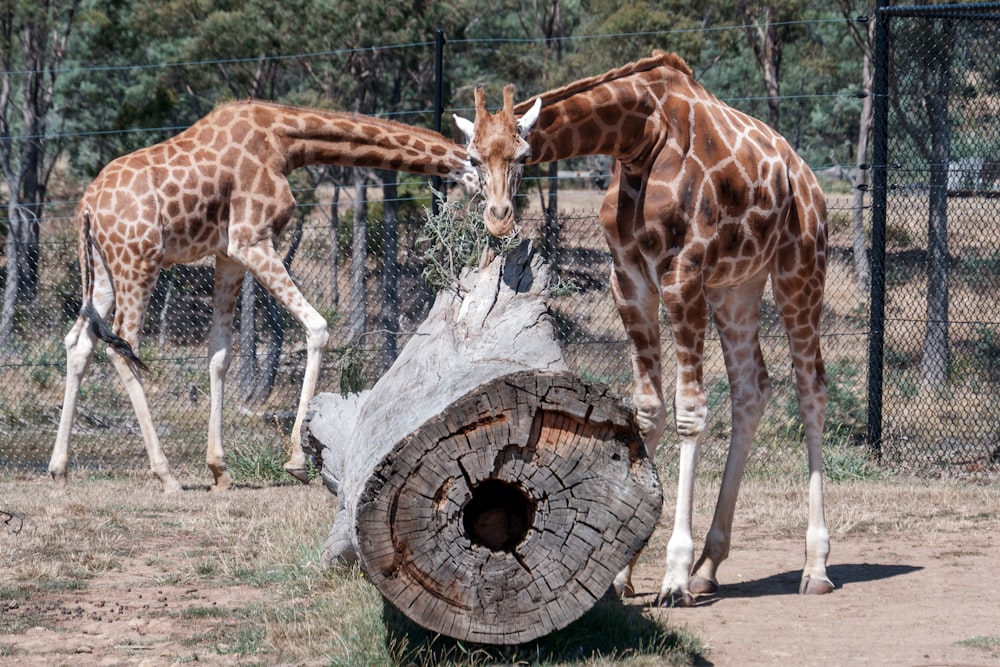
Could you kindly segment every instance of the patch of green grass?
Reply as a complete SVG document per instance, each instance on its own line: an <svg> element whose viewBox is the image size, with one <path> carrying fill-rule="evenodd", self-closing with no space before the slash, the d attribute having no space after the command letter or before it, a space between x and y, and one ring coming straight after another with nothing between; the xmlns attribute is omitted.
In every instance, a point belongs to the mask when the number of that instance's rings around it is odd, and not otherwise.
<svg viewBox="0 0 1000 667"><path fill-rule="evenodd" d="M824 476L831 481L855 481L866 480L871 481L884 479L885 473L867 457L865 448L857 446L842 446L838 447L827 447L824 451L823 458Z"/></svg>
<svg viewBox="0 0 1000 667"><path fill-rule="evenodd" d="M212 561L202 561L196 564L195 569L196 574L204 578L213 579L217 576L219 569L218 564Z"/></svg>
<svg viewBox="0 0 1000 667"><path fill-rule="evenodd" d="M211 630L191 637L182 643L201 654L229 655L242 657L266 654L272 650L267 640L267 630L263 620L263 615L259 604L248 607L220 609L220 615L215 616L220 622L207 625ZM207 618L207 616L186 616L186 618Z"/></svg>
<svg viewBox="0 0 1000 667"><path fill-rule="evenodd" d="M32 591L28 588L22 585L15 586L0 586L0 603L22 602L26 601L30 598Z"/></svg>
<svg viewBox="0 0 1000 667"><path fill-rule="evenodd" d="M283 468L285 460L285 453L282 447L274 444L255 442L243 442L235 445L226 455L227 468L237 483L247 485L273 485L290 484L294 481Z"/></svg>
<svg viewBox="0 0 1000 667"><path fill-rule="evenodd" d="M996 636L978 636L972 638L956 642L956 645L986 651L992 656L996 656L1000 655L1000 637Z"/></svg>
<svg viewBox="0 0 1000 667"><path fill-rule="evenodd" d="M340 575L336 588L352 602L337 602L343 609L312 610L339 620L339 642L331 648L329 666L334 667L353 667L361 665L404 665L420 667L439 665L470 667L499 664L530 664L534 666L569 664L601 664L611 661L624 665L683 665L698 664L704 660L704 650L697 639L688 633L667 628L659 621L650 617L640 608L609 597L602 599L579 619L565 628L528 643L512 646L493 646L458 641L424 629L382 599L377 590L355 572ZM286 618L283 627L294 626Z"/></svg>

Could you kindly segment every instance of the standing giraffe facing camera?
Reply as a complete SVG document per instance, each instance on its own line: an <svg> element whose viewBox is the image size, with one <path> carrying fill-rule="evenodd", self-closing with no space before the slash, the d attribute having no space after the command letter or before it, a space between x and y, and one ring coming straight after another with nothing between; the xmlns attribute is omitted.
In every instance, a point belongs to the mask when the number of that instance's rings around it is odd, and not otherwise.
<svg viewBox="0 0 1000 667"><path fill-rule="evenodd" d="M325 319L309 304L289 276L273 244L293 214L295 202L286 176L294 169L314 163L398 170L454 178L469 187L475 180L463 149L432 131L370 117L249 101L224 104L172 139L120 157L108 164L86 190L77 212L80 263L83 277L83 310L66 338L67 374L62 416L48 469L58 488L65 488L69 442L80 385L98 337L110 345L110 357L128 393L141 429L152 470L167 493L180 490L160 445L138 371L144 366L135 352L150 297L162 268L215 256L213 312L209 346L210 412L206 461L214 477L213 491L231 486L222 448L222 417L224 381L231 359L233 313L244 274L248 270L306 330L307 362L285 470L303 482L308 481L300 433L307 406L315 390L328 329ZM111 328L102 318L115 311Z"/></svg>
<svg viewBox="0 0 1000 667"><path fill-rule="evenodd" d="M662 385L659 309L662 300L673 337L677 366L674 408L680 443L680 467L675 517L658 604L692 605L696 596L717 592L717 568L729 553L735 502L752 441L772 390L759 345L759 309L768 278L787 333L795 373L798 402L808 448L809 502L806 556L799 592L819 595L835 589L826 572L830 538L824 519L821 450L827 386L819 339L826 262L825 199L815 176L782 136L764 124L724 104L692 79L690 69L678 56L657 52L654 56L540 95L514 108L512 85L504 89L504 108L492 116L486 109L482 89L476 91L475 122L455 117L468 139L469 160L479 169L485 201L484 220L492 235L505 236L515 232L513 200L523 165L602 153L616 159L612 183L599 212L613 261L611 291L631 343L634 407L646 447L652 458L664 428L667 413ZM717 506L701 557L694 564L691 525L695 466L707 427L707 404L703 384L703 353L709 311L720 335L731 390L732 436ZM614 579L619 594L632 594L631 564Z"/></svg>

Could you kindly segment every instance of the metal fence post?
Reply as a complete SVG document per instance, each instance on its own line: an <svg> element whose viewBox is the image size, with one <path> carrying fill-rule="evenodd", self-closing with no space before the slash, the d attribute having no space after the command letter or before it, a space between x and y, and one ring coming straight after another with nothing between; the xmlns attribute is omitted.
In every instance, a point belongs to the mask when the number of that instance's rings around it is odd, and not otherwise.
<svg viewBox="0 0 1000 667"><path fill-rule="evenodd" d="M443 104L443 52L446 39L443 29L436 29L435 34L435 73L434 96L434 130L440 133L442 128ZM435 175L432 179L432 188L437 193L442 193L442 178ZM434 195L432 199L432 214L436 216L439 212L439 205L438 196Z"/></svg>
<svg viewBox="0 0 1000 667"><path fill-rule="evenodd" d="M879 0L875 15L874 73L873 82L872 215L872 242L870 258L871 270L870 318L868 352L867 443L876 460L881 459L885 301L885 258L887 195L888 109L888 17L884 10L889 0Z"/></svg>

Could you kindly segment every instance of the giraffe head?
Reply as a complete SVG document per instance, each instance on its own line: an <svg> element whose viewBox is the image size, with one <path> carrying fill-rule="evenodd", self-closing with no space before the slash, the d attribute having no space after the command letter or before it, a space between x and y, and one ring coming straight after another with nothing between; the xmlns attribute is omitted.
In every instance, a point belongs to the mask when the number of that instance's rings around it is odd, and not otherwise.
<svg viewBox="0 0 1000 667"><path fill-rule="evenodd" d="M483 88L479 87L475 89L475 118L474 122L456 115L454 119L457 125L467 137L469 159L478 170L483 195L485 199L484 221L489 232L496 237L510 236L515 231L515 221L513 199L520 183L524 165L532 155L526 137L538 119L542 99L537 99L532 107L519 120L515 117L513 109L513 85L509 84L504 88L504 107L495 114L490 114L486 108Z"/></svg>

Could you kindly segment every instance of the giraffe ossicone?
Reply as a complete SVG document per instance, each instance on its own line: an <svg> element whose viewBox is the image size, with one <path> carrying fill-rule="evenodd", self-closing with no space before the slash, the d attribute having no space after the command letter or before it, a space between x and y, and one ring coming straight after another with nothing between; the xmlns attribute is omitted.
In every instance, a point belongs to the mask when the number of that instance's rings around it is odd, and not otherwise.
<svg viewBox="0 0 1000 667"><path fill-rule="evenodd" d="M206 462L214 477L213 490L226 489L233 483L226 467L222 443L222 412L225 377L232 358L232 329L236 299L245 274L249 271L300 324L306 332L307 362L284 469L302 481L308 481L300 434L309 401L315 390L329 325L293 282L273 244L294 213L295 202L286 176L294 169L315 163L402 171L453 178L468 189L476 188L479 180L462 147L429 130L362 115L286 106L254 100L222 105L173 138L112 160L87 188L77 210L78 242L84 295L82 312L66 337L67 375L62 412L48 471L59 489L66 486L69 442L81 383L98 339L110 344L110 357L130 397L143 436L151 468L167 493L180 489L163 452L139 374L138 341L152 291L162 268L214 255L213 319L209 336L210 408ZM113 312L114 320L110 329L102 319Z"/></svg>
<svg viewBox="0 0 1000 667"><path fill-rule="evenodd" d="M648 453L654 457L668 415L662 383L660 313L661 303L670 326L677 369L673 400L675 425L680 441L678 495L665 572L657 599L662 604L692 605L696 596L717 592L717 568L729 553L736 498L752 441L772 390L758 340L760 303L768 283L788 334L800 413L808 451L809 491L806 555L800 586L801 593L822 594L835 589L825 570L831 542L824 518L821 449L827 385L819 338L826 265L826 211L824 195L813 173L782 136L761 122L721 102L693 79L689 67L678 56L657 51L653 56L545 93L515 107L512 88L504 88L504 108L491 116L477 91L475 121L459 123L469 136L468 154L481 171L485 223L492 234L513 230L513 201L523 165L604 153L615 159L612 181L599 213L612 259L610 288L630 341L633 376L632 401ZM716 509L700 558L695 562L691 528L695 464L706 433L708 413L703 374L704 346L710 312L720 337L729 380L732 409L731 442ZM632 593L631 564L614 579L618 593ZM518 113L531 129L524 137L518 133Z"/></svg>

